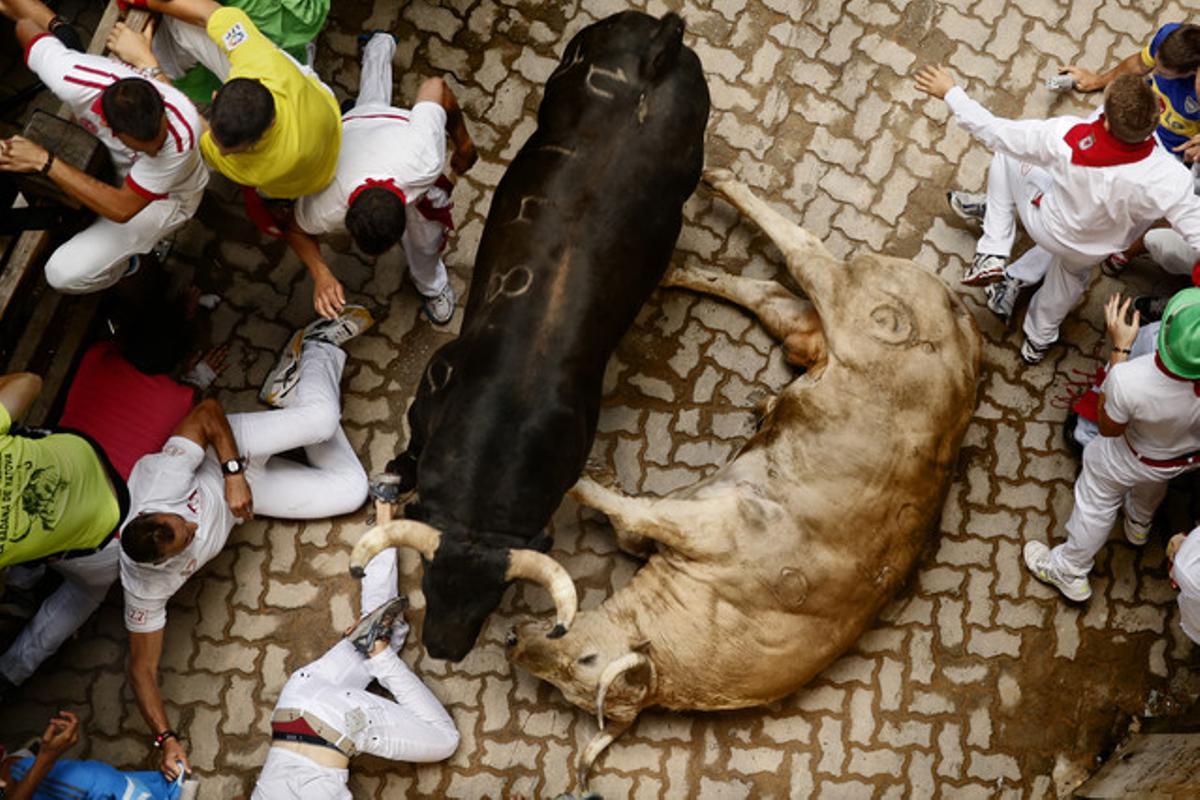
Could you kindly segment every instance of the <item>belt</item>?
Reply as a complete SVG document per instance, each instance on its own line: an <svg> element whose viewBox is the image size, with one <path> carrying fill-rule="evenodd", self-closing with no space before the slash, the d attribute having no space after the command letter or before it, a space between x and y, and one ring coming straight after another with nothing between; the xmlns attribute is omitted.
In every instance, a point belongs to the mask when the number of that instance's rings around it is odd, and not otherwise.
<svg viewBox="0 0 1200 800"><path fill-rule="evenodd" d="M272 735L275 740L290 741L324 746L336 750L348 758L352 758L359 752L350 737L342 733L310 712L297 709L282 709L276 708L272 718Z"/></svg>
<svg viewBox="0 0 1200 800"><path fill-rule="evenodd" d="M1168 459L1155 459L1144 456L1138 453L1134 447L1122 436L1130 450L1138 459L1142 463L1155 468L1173 468L1200 464L1200 451L1193 452L1176 458Z"/></svg>

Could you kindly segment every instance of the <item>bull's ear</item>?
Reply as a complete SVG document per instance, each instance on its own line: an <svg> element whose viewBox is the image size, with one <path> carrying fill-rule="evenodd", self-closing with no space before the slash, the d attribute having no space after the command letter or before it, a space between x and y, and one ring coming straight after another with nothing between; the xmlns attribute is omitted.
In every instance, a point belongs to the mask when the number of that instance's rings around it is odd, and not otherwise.
<svg viewBox="0 0 1200 800"><path fill-rule="evenodd" d="M631 645L631 651L646 654L650 651L650 639L643 639L636 642Z"/></svg>
<svg viewBox="0 0 1200 800"><path fill-rule="evenodd" d="M675 64L681 48L684 29L684 22L676 13L668 13L660 21L646 50L643 54L639 66L639 71L642 78L650 82L655 82Z"/></svg>

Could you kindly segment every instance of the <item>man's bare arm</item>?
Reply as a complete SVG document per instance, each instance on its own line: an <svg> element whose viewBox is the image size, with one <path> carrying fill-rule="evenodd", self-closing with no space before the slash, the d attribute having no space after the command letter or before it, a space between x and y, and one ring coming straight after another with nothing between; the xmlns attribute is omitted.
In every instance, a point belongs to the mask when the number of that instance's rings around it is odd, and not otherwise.
<svg viewBox="0 0 1200 800"><path fill-rule="evenodd" d="M335 276L321 254L319 245L316 239L301 228L293 216L284 234L285 238L309 271L314 283L314 309L323 317L334 319L340 314L346 302L344 288Z"/></svg>
<svg viewBox="0 0 1200 800"><path fill-rule="evenodd" d="M11 420L19 419L28 409L40 393L42 388L42 380L38 375L26 372L8 374L0 376L0 405L3 405Z"/></svg>
<svg viewBox="0 0 1200 800"><path fill-rule="evenodd" d="M223 6L211 0L134 0L131 5L143 7L153 11L175 17L185 22L205 27L211 15Z"/></svg>
<svg viewBox="0 0 1200 800"><path fill-rule="evenodd" d="M158 685L158 670L163 644L163 629L147 633L129 631L130 655L128 674L137 705L151 731L156 735L171 730ZM190 771L186 751L176 737L163 742L160 770L171 780L179 773L176 761L182 762L184 769Z"/></svg>
<svg viewBox="0 0 1200 800"><path fill-rule="evenodd" d="M1098 74L1085 68L1074 65L1067 66L1060 70L1060 74L1067 74L1075 79L1076 89L1083 92L1090 92L1102 90L1119 77L1126 74L1137 75L1144 75L1150 72L1154 67L1147 67L1142 59L1141 50L1120 61L1114 68L1104 73Z"/></svg>
<svg viewBox="0 0 1200 800"><path fill-rule="evenodd" d="M437 103L445 109L447 116L446 131L453 145L451 164L453 170L459 174L465 173L477 161L477 154L472 140L466 127L464 117L453 92L442 78L431 78L424 81L418 91L416 102L428 101Z"/></svg>
<svg viewBox="0 0 1200 800"><path fill-rule="evenodd" d="M203 448L212 447L222 464L239 458L239 449L223 408L215 398L208 398L197 405L177 427L173 435L186 438ZM237 518L247 520L253 518L253 503L251 491L244 472L225 476L225 495L227 503Z"/></svg>

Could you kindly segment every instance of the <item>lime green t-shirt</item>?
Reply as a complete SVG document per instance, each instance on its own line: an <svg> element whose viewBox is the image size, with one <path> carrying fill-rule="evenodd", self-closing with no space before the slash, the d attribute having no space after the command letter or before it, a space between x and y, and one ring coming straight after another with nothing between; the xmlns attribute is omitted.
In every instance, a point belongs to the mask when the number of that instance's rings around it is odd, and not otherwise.
<svg viewBox="0 0 1200 800"><path fill-rule="evenodd" d="M0 567L22 563L64 551L96 548L120 522L120 506L102 462L88 441L74 434L58 433L37 439L10 435L12 420L6 408L0 403Z"/></svg>
<svg viewBox="0 0 1200 800"><path fill-rule="evenodd" d="M242 10L224 6L210 16L207 26L208 35L228 56L231 68L227 79L246 78L258 80L269 90L275 100L275 120L260 140L245 152L221 154L209 131L201 136L201 149L206 162L238 184L255 187L269 198L293 199L319 191L332 180L337 163L341 137L341 112L336 98L314 75L308 74L261 33Z"/></svg>

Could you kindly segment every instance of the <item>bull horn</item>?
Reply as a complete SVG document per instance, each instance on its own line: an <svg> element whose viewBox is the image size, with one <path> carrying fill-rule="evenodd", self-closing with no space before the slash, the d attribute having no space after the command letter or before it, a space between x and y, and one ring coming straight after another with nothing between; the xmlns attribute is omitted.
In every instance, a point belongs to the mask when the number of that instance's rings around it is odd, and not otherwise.
<svg viewBox="0 0 1200 800"><path fill-rule="evenodd" d="M375 555L390 546L401 547L410 547L418 551L427 560L431 560L440 543L441 531L424 523L413 520L395 520L373 527L362 536L353 548L350 561L350 573L357 578L363 578L367 564Z"/></svg>
<svg viewBox="0 0 1200 800"><path fill-rule="evenodd" d="M653 670L652 662L644 653L630 652L610 662L603 671L600 678L597 694L597 718L599 727L603 730L605 726L604 705L605 696L612 683L624 673L644 666Z"/></svg>
<svg viewBox="0 0 1200 800"><path fill-rule="evenodd" d="M542 553L528 549L509 549L509 566L505 577L507 581L528 580L545 587L550 593L556 606L556 623L548 638L559 638L564 635L573 623L577 609L577 598L574 583L568 572L554 559Z"/></svg>

